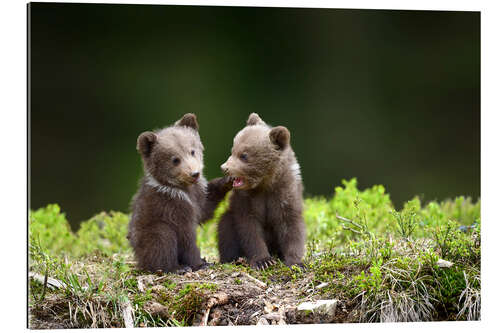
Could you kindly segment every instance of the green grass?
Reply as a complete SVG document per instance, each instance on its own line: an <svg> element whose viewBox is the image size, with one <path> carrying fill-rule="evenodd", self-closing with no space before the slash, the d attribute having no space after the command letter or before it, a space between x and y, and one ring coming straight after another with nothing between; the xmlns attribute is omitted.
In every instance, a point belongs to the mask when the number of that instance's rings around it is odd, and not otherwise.
<svg viewBox="0 0 500 333"><path fill-rule="evenodd" d="M314 286L327 282L326 287L314 292L315 297L338 299L345 304L349 314L345 321L363 322L383 321L480 320L480 201L474 202L469 198L461 197L440 202L423 203L416 197L405 204L403 209L397 212L383 186L378 185L362 190L358 189L356 180L352 179L335 188L331 198L305 198L304 216L307 229L307 250L304 270L286 267L281 263L263 271L256 271L244 265L218 264L212 267L212 271L229 275L235 271L247 273L269 285L294 285L297 302L310 295ZM217 284L208 282L186 284L171 274L164 275L161 281L162 291L139 290L138 278L146 273L136 270L132 262L133 256L126 238L129 216L119 212L101 213L84 222L76 233L72 232L63 212L55 204L30 212L29 235L29 271L64 282L64 288L51 289L42 282L31 281L29 301L30 311L35 318L46 318L52 316L67 327L124 327L122 309L128 300L134 309L136 326L180 326L191 325L196 314L201 311L209 294L222 290ZM204 257L211 261L217 261L216 222L227 206L227 199L218 207L213 220L198 229L198 244ZM166 307L162 314L152 314L150 310L151 301ZM440 258L454 263L451 268L442 268L437 265ZM232 279L235 286L245 286L241 276ZM44 311L51 308L50 314Z"/></svg>

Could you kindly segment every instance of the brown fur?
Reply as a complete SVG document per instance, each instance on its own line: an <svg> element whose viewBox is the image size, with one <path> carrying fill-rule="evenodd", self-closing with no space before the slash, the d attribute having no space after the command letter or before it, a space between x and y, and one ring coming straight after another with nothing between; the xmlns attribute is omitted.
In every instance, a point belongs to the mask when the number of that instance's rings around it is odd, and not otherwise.
<svg viewBox="0 0 500 333"><path fill-rule="evenodd" d="M253 267L261 268L273 263L272 255L276 255L287 265L300 265L305 251L305 225L302 215L303 204L302 197L302 183L299 167L294 153L290 145L290 132L284 127L280 126L272 128L263 122L257 114L253 113L248 118L247 125L235 136L231 156L220 168L234 180L229 208L218 223L218 245L221 262L229 262L245 256ZM238 179L243 180L243 184L238 187Z"/></svg>
<svg viewBox="0 0 500 333"><path fill-rule="evenodd" d="M157 271L172 272L189 267L193 270L200 268L204 263L200 256L200 252L196 244L196 228L198 224L211 218L217 205L230 188L224 178L217 178L207 184L202 174L203 166L203 147L198 132L198 126L195 115L187 114L174 125L156 132L144 132L138 137L137 148L142 157L145 175L141 181L139 189L132 201L132 214L127 237L134 250L139 269Z"/></svg>

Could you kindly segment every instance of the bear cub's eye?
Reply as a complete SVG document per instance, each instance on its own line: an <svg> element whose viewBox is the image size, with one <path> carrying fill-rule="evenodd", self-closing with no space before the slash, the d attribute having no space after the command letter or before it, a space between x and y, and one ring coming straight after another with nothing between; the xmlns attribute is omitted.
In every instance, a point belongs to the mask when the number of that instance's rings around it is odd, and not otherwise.
<svg viewBox="0 0 500 333"><path fill-rule="evenodd" d="M191 155L194 156L195 155L195 151L193 150L191 150Z"/></svg>
<svg viewBox="0 0 500 333"><path fill-rule="evenodd" d="M179 165L180 161L181 160L177 157L174 157L172 160L172 161L175 166Z"/></svg>
<svg viewBox="0 0 500 333"><path fill-rule="evenodd" d="M246 153L241 153L239 157L241 160L246 162L248 157Z"/></svg>

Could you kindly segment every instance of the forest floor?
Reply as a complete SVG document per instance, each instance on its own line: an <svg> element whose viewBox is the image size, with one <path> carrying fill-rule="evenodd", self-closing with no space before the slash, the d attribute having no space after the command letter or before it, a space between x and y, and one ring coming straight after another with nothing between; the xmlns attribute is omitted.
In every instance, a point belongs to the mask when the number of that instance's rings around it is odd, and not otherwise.
<svg viewBox="0 0 500 333"><path fill-rule="evenodd" d="M285 266L280 262L263 270L253 270L243 259L230 264L215 263L204 269L183 274L151 273L137 270L131 250L126 239L128 215L118 212L101 213L82 223L77 233L72 231L58 205L52 205L30 212L29 277L29 326L36 329L65 328L191 326L236 325L283 325L305 323L385 322L451 320L479 320L481 307L480 276L480 202L462 197L444 201L422 204L418 198L408 201L400 211L395 210L385 189L379 185L360 191L354 179L336 188L332 198L309 198L305 200L304 215L308 234L307 249L303 268ZM217 210L214 219L198 229L198 244L204 257L210 262L217 262L216 222L228 204L225 200Z"/></svg>

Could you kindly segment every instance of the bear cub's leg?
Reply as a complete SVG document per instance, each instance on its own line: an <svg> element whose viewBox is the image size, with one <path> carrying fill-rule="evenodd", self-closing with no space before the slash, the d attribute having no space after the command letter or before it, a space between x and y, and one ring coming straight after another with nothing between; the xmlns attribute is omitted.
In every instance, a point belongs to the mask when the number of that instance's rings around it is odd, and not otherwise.
<svg viewBox="0 0 500 333"><path fill-rule="evenodd" d="M155 228L147 234L142 235L135 249L136 258L137 258L140 269L152 272L160 271L167 272L173 272L179 270L181 267L178 260L177 239L174 232L168 228Z"/></svg>
<svg viewBox="0 0 500 333"><path fill-rule="evenodd" d="M220 263L226 263L230 262L235 261L242 255L241 250L239 244L239 238L237 234L234 225L234 220L230 211L226 211L222 216L220 220L219 220L217 233L218 235L218 246L220 258Z"/></svg>
<svg viewBox="0 0 500 333"><path fill-rule="evenodd" d="M186 230L183 235L180 235L179 240L179 262L181 266L186 266L190 267L193 272L199 269L204 265L204 261L202 260L200 255L200 251L196 244L196 230L194 229L192 230Z"/></svg>
<svg viewBox="0 0 500 333"><path fill-rule="evenodd" d="M281 254L282 254L280 259L282 259L285 265L289 266L296 265L294 266L304 267L302 262L302 258L305 252L305 246L304 246L306 237L304 223L301 216L288 216L291 220L287 227L287 232L283 232L277 237L279 244Z"/></svg>

